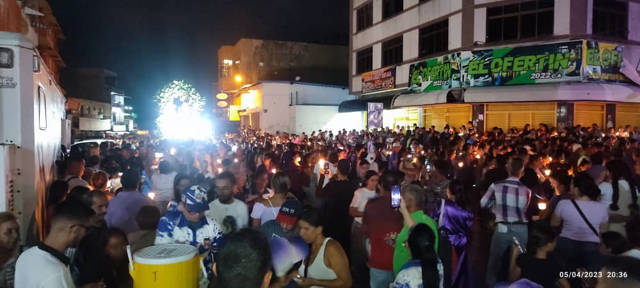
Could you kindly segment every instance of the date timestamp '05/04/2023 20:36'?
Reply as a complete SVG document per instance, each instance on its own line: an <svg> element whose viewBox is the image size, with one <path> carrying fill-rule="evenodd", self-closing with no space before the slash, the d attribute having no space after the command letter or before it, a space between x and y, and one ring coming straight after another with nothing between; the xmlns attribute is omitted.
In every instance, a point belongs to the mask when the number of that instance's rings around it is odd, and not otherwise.
<svg viewBox="0 0 640 288"><path fill-rule="evenodd" d="M558 274L560 278L617 278L628 278L627 272L605 271L606 272L598 271L593 272L585 271L562 271Z"/></svg>

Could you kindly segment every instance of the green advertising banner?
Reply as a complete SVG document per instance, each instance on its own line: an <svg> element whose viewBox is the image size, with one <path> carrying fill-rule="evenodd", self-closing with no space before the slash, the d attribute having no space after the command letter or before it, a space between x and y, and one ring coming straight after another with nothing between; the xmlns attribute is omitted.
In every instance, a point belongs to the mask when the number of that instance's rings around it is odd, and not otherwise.
<svg viewBox="0 0 640 288"><path fill-rule="evenodd" d="M495 86L529 84L576 81L581 81L582 51L582 41L573 41L575 42L558 43L532 46L508 47L487 50L471 51L471 57L463 68L463 77L467 86L475 87L480 86Z"/></svg>
<svg viewBox="0 0 640 288"><path fill-rule="evenodd" d="M460 53L454 53L420 62L410 65L409 72L409 80L410 90L417 92L426 92L438 90L443 90L461 87L460 74L461 61Z"/></svg>
<svg viewBox="0 0 640 288"><path fill-rule="evenodd" d="M584 40L583 65L585 79L593 81L616 81L627 82L630 80L620 72L623 60L623 51L622 46L614 43L608 43L588 40Z"/></svg>
<svg viewBox="0 0 640 288"><path fill-rule="evenodd" d="M430 59L410 65L409 72L409 89L414 92L425 92L465 87L501 86L580 81L630 81L620 71L622 63L622 45L586 40L575 41L529 46L507 47L473 51L462 51Z"/></svg>

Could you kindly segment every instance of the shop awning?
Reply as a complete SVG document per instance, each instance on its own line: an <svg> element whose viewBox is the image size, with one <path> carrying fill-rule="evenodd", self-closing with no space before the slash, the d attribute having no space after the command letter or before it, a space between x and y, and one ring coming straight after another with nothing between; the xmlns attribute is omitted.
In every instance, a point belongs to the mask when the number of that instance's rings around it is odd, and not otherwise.
<svg viewBox="0 0 640 288"><path fill-rule="evenodd" d="M383 103L384 109L391 109L391 103L396 95L390 95L392 96L379 97L363 99L350 100L341 102L339 105L339 113L352 112L356 112L367 111L368 102Z"/></svg>
<svg viewBox="0 0 640 288"><path fill-rule="evenodd" d="M469 103L508 102L527 102L550 101L599 101L622 102L640 103L640 87L631 84L611 83L558 83L556 84L546 84L492 87L472 87L467 89L464 93L464 102Z"/></svg>
<svg viewBox="0 0 640 288"><path fill-rule="evenodd" d="M392 104L393 108L409 107L414 106L418 106L447 103L447 97L453 97L454 94L457 95L456 98L462 93L462 89L450 89L448 90L440 90L423 93L417 93L403 94L396 96Z"/></svg>

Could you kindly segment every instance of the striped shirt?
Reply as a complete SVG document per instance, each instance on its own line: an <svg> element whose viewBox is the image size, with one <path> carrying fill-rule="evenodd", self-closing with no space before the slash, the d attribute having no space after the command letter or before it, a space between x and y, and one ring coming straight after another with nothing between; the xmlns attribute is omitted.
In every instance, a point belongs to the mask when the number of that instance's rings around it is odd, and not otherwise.
<svg viewBox="0 0 640 288"><path fill-rule="evenodd" d="M496 217L496 223L501 222L505 222L509 223L514 222L527 222L525 213L531 198L531 191L515 177L510 177L505 180L494 182L489 188L481 200L481 206L484 208L491 208Z"/></svg>

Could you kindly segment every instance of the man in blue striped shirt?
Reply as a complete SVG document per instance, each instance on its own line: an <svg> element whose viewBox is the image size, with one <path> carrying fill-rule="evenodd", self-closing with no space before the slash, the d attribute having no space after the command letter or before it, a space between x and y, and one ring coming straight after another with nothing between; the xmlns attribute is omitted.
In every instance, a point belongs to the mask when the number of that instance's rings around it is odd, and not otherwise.
<svg viewBox="0 0 640 288"><path fill-rule="evenodd" d="M505 274L502 267L504 254L508 251L512 244L514 236L524 248L526 246L528 235L527 219L525 214L531 198L531 191L523 184L519 180L523 173L524 169L524 164L522 159L518 158L514 158L507 164L507 169L509 174L509 178L495 182L489 187L486 193L481 200L481 206L484 208L491 208L496 217L496 229L492 238L486 279L488 287L493 287L500 276Z"/></svg>

